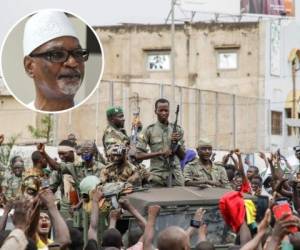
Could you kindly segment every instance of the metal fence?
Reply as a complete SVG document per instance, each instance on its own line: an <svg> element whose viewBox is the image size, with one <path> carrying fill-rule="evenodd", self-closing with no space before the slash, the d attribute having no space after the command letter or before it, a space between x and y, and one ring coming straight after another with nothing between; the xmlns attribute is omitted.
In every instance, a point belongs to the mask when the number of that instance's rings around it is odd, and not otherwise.
<svg viewBox="0 0 300 250"><path fill-rule="evenodd" d="M270 136L269 102L264 99L236 96L236 95L185 87L175 86L175 102L181 106L179 124L184 128L186 145L190 147L194 147L199 138L203 137L207 138L213 142L214 148L221 150L226 150L238 147L245 152L254 152L260 150L269 150ZM133 114L139 107L141 112L140 115L143 125L146 126L156 121L156 116L154 112L154 104L157 99L163 97L170 98L172 89L171 85L167 85L162 83L111 81L103 80L94 94L87 103L70 112L55 116L54 136L56 141L65 138L68 133L73 132L81 139L90 139L95 138L97 143L101 144L102 135L106 125L106 116L105 112L106 108L112 105L119 105L123 107L126 121L126 130L130 131Z"/></svg>

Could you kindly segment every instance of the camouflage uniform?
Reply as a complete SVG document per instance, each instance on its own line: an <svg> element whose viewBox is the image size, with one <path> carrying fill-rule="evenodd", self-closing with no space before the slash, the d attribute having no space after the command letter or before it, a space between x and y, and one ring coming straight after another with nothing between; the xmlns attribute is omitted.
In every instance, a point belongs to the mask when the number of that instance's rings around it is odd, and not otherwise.
<svg viewBox="0 0 300 250"><path fill-rule="evenodd" d="M157 152L165 150L171 147L171 135L173 131L173 126L172 122L167 125L161 124L158 120L157 122L149 126L139 135L138 140L136 147L138 152L142 152L147 153L147 145L149 145L151 152ZM150 170L151 175L150 180L155 184L166 187L170 170L169 163L169 159L167 159L163 156L159 156L151 159L151 163ZM180 166L179 158L175 154L175 163L176 167L173 171L173 178L176 178L173 182L174 185L184 185L184 180ZM177 130L181 137L177 145L184 146L183 133L182 128L178 126Z"/></svg>
<svg viewBox="0 0 300 250"><path fill-rule="evenodd" d="M6 188L5 196L8 200L13 199L14 199L21 194L22 178L23 177L18 177L13 174L13 175L10 176L4 179L1 186Z"/></svg>
<svg viewBox="0 0 300 250"><path fill-rule="evenodd" d="M0 186L2 186L2 184L5 179L6 168L0 163Z"/></svg>
<svg viewBox="0 0 300 250"><path fill-rule="evenodd" d="M184 169L184 176L185 182L190 181L210 181L221 182L226 188L230 188L229 182L227 177L226 170L220 165L214 164L216 163L211 162L212 166L211 171L208 170L201 162L199 158L197 158L187 164Z"/></svg>
<svg viewBox="0 0 300 250"><path fill-rule="evenodd" d="M111 182L127 182L130 177L134 175L137 171L135 166L129 162L125 162L122 167L118 167L117 164L113 163L108 164L106 167L101 170L100 179L101 184L103 184Z"/></svg>
<svg viewBox="0 0 300 250"><path fill-rule="evenodd" d="M119 129L112 126L113 125L108 125L104 132L104 134L102 140L104 148L105 153L107 154L107 150L113 145L118 144L122 144L126 146L130 144L130 139L127 134L124 128Z"/></svg>
<svg viewBox="0 0 300 250"><path fill-rule="evenodd" d="M60 212L64 219L72 218L72 216L69 211L71 207L70 201L69 200L67 196L66 198L64 187L64 175L71 175L73 178L75 183L74 184L74 188L78 190L79 182L78 177L77 179L78 173L78 171L81 167L81 162L76 164L70 162L66 163L61 161L60 166L58 171L53 171L50 177L50 188L55 192L59 187L61 193Z"/></svg>
<svg viewBox="0 0 300 250"><path fill-rule="evenodd" d="M106 166L101 162L93 160L93 166L87 168L84 162L80 163L82 164L78 166L76 170L77 170L77 174L78 182L81 182L82 179L88 176L94 175L95 176L99 178L100 176L101 170Z"/></svg>

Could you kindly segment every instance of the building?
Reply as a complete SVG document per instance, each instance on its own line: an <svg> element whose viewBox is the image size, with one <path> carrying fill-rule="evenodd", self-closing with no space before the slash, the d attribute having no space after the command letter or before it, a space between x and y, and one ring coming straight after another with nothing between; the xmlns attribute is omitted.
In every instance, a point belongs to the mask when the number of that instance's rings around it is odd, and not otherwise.
<svg viewBox="0 0 300 250"><path fill-rule="evenodd" d="M265 98L270 100L270 107L271 111L268 120L269 118L271 124L270 135L271 133L270 147L273 151L279 148L286 154L292 154L294 145L299 145L300 111L300 105L299 66L299 57L296 56L296 62L295 66L296 70L295 77L295 84L293 88L292 64L289 59L292 51L300 49L300 36L299 32L300 25L299 21L293 20L284 20L280 21L274 21L266 24L266 48L265 89Z"/></svg>
<svg viewBox="0 0 300 250"><path fill-rule="evenodd" d="M190 147L194 147L200 137L206 137L212 141L215 148L228 150L237 147L246 152L251 152L268 149L269 144L266 135L268 135L268 102L265 98L264 80L265 68L265 24L256 22L245 23L193 23L177 24L175 31L175 67L176 89L176 103L181 105L179 124L184 128L186 144ZM170 25L155 25L125 24L117 26L94 27L103 44L105 60L103 80L99 88L86 104L70 112L54 116L54 140L58 141L66 137L67 133L74 132L80 139L91 139L96 138L98 144L101 143L102 134L106 124L105 109L111 105L121 105L125 108L126 130L130 130L133 114L140 108L142 121L145 126L155 121L154 106L155 100L161 97L171 98L171 60L170 56L171 44Z"/></svg>

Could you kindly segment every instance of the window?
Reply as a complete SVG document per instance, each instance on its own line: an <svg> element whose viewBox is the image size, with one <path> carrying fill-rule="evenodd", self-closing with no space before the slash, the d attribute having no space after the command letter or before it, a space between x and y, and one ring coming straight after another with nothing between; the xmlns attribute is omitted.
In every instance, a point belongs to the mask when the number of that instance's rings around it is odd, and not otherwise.
<svg viewBox="0 0 300 250"><path fill-rule="evenodd" d="M238 55L237 51L218 51L217 56L218 69L223 70L230 70L237 69L238 67Z"/></svg>
<svg viewBox="0 0 300 250"><path fill-rule="evenodd" d="M272 111L271 114L272 132L271 130L272 134L273 135L282 135L282 112Z"/></svg>
<svg viewBox="0 0 300 250"><path fill-rule="evenodd" d="M163 71L170 70L170 51L156 51L158 52L152 51L154 52L148 52L147 55L147 70L152 71Z"/></svg>

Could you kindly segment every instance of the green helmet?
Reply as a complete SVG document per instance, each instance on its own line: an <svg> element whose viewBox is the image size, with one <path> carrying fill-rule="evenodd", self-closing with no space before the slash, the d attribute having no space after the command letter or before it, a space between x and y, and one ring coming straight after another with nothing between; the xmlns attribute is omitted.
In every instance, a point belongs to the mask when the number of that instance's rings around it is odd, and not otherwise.
<svg viewBox="0 0 300 250"><path fill-rule="evenodd" d="M100 182L99 178L91 175L86 177L81 181L79 186L81 195L82 194L89 194L89 192L95 188Z"/></svg>

